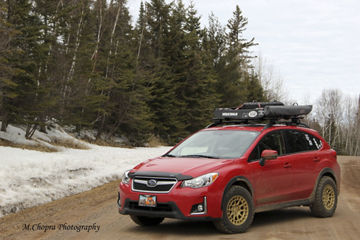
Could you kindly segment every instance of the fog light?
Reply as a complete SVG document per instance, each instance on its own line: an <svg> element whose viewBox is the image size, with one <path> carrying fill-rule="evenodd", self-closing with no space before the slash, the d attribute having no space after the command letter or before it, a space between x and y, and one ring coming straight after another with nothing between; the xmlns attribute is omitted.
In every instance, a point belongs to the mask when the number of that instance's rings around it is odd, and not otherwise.
<svg viewBox="0 0 360 240"><path fill-rule="evenodd" d="M205 196L202 203L200 203L193 205L190 213L192 215L202 215L207 213L207 199Z"/></svg>

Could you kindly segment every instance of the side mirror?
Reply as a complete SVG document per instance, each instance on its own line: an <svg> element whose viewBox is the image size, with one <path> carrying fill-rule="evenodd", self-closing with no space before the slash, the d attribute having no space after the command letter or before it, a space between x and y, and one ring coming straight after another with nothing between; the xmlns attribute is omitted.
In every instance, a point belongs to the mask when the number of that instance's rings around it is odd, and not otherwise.
<svg viewBox="0 0 360 240"><path fill-rule="evenodd" d="M275 150L263 150L263 152L261 154L260 165L263 166L265 165L265 161L268 160L276 159L278 156L278 152Z"/></svg>

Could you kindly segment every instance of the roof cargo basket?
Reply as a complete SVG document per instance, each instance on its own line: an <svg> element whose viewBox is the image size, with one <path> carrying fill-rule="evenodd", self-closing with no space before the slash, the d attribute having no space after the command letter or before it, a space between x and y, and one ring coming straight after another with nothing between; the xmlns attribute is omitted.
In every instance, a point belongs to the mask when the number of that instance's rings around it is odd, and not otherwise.
<svg viewBox="0 0 360 240"><path fill-rule="evenodd" d="M214 123L212 126L227 122L232 123L248 123L249 121L256 122L262 122L265 120L270 120L270 123L274 123L281 120L291 120L291 123L301 124L299 120L303 118L306 115L310 113L312 109L312 105L289 105L287 106L280 102L251 102L249 103L245 103L240 106L236 108L216 108L214 112Z"/></svg>

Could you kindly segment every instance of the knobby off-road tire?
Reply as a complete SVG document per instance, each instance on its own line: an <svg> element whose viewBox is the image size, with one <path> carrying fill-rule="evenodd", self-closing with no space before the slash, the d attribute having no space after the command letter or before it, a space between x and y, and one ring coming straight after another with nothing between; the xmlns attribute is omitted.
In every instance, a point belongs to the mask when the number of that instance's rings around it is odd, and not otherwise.
<svg viewBox="0 0 360 240"><path fill-rule="evenodd" d="M337 206L337 191L336 184L332 178L325 176L323 177L322 177L318 185L315 193L315 197L314 201L310 207L311 213L313 216L322 218L329 217L333 216Z"/></svg>
<svg viewBox="0 0 360 240"><path fill-rule="evenodd" d="M130 215L131 219L137 224L141 226L155 226L160 224L164 219L163 217L150 217L142 216Z"/></svg>
<svg viewBox="0 0 360 240"><path fill-rule="evenodd" d="M246 231L252 223L254 215L254 211L253 202L252 198L250 194L245 188L238 186L232 186L225 194L223 204L223 214L221 219L214 222L215 227L220 231L224 233L241 233Z"/></svg>

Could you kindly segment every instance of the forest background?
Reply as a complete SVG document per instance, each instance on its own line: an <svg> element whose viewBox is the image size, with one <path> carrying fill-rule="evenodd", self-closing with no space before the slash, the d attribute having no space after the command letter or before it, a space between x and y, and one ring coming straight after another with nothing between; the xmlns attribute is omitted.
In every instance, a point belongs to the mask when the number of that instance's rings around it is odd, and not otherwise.
<svg viewBox="0 0 360 240"><path fill-rule="evenodd" d="M94 131L97 139L106 141L113 136L123 137L132 146L142 146L155 138L163 144L174 144L191 133L204 127L211 122L214 107L235 107L244 102L277 100L292 103L283 88L281 79L275 79L263 60L251 53L251 48L259 42L244 37L248 20L239 6L235 6L232 17L224 27L214 15L210 15L207 26L202 26L195 5L185 6L180 0L168 3L164 0L151 0L141 4L137 21L133 23L125 0L0 0L0 109L1 131L6 131L9 124L25 126L26 130L25 138L31 139L36 130L44 132L55 123L72 128L75 135L84 130ZM359 99L348 97L336 89L324 89L314 104L314 112L305 121L312 127L318 130L339 154L360 155L360 128Z"/></svg>

